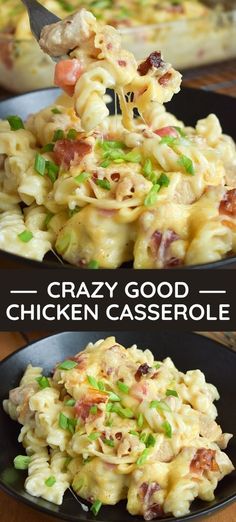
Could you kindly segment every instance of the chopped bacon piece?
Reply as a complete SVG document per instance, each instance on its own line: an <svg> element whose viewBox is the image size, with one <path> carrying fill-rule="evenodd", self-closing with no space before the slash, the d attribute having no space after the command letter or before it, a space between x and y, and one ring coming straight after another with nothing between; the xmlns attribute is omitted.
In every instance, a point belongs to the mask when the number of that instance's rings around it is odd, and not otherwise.
<svg viewBox="0 0 236 522"><path fill-rule="evenodd" d="M169 82L170 78L171 80L172 74L171 72L168 72L166 73L160 78L159 79L158 81L160 85L166 86Z"/></svg>
<svg viewBox="0 0 236 522"><path fill-rule="evenodd" d="M163 67L164 63L161 57L161 53L158 51L154 51L149 55L145 61L140 64L139 63L138 69L137 69L140 75L142 76L146 75L150 68L155 67L153 68L158 68Z"/></svg>
<svg viewBox="0 0 236 522"><path fill-rule="evenodd" d="M90 395L83 398L76 402L75 408L76 416L81 418L81 419L85 421L88 417L90 413L90 408L94 405L102 403L105 403L107 400L107 395L101 392L94 390L93 391Z"/></svg>
<svg viewBox="0 0 236 522"><path fill-rule="evenodd" d="M154 259L158 259L163 265L166 268L173 266L177 266L182 264L182 260L174 257L170 255L169 249L170 245L176 240L180 239L178 235L172 230L169 229L164 232L156 231L152 234L150 244L150 249Z"/></svg>
<svg viewBox="0 0 236 522"><path fill-rule="evenodd" d="M197 450L194 457L191 462L190 467L191 472L194 473L208 471L218 471L219 468L215 458L216 451L210 449L202 448Z"/></svg>
<svg viewBox="0 0 236 522"><path fill-rule="evenodd" d="M140 380L142 376L148 374L151 369L151 367L146 363L144 363L140 365L135 374L135 377L136 381L140 381Z"/></svg>
<svg viewBox="0 0 236 522"><path fill-rule="evenodd" d="M151 520L161 517L163 517L164 513L162 506L160 504L154 503L148 508L144 510L144 520L150 521Z"/></svg>
<svg viewBox="0 0 236 522"><path fill-rule="evenodd" d="M130 391L130 395L136 399L140 402L142 402L148 392L148 386L146 381L143 381L139 383L133 385Z"/></svg>
<svg viewBox="0 0 236 522"><path fill-rule="evenodd" d="M118 64L122 67L126 67L127 63L125 60L118 60Z"/></svg>
<svg viewBox="0 0 236 522"><path fill-rule="evenodd" d="M55 143L54 150L54 156L56 164L62 165L66 168L69 168L71 162L77 161L77 165L82 158L90 152L92 148L90 144L87 143L82 140L71 140L63 139L59 140Z"/></svg>
<svg viewBox="0 0 236 522"><path fill-rule="evenodd" d="M145 482L140 486L139 491L139 495L141 498L143 502L143 508L144 519L147 520L153 520L153 519L163 515L163 509L161 505L157 503L151 503L152 501L152 496L153 494L161 489L160 485L156 482L152 482L148 484L149 483Z"/></svg>
<svg viewBox="0 0 236 522"><path fill-rule="evenodd" d="M172 126L165 126L167 127L163 127L154 131L154 133L160 136L160 137L169 136L174 138L178 138L179 136L178 131Z"/></svg>
<svg viewBox="0 0 236 522"><path fill-rule="evenodd" d="M183 14L184 12L184 7L180 4L173 4L171 5L167 7L166 6L166 11L169 12L178 13Z"/></svg>
<svg viewBox="0 0 236 522"><path fill-rule="evenodd" d="M220 214L225 214L231 216L236 216L236 189L232 189L227 191L224 196L220 203L219 210Z"/></svg>
<svg viewBox="0 0 236 522"><path fill-rule="evenodd" d="M75 85L77 80L82 74L83 70L81 63L76 59L65 59L67 60L62 60L57 63L55 68L54 83L57 86L62 88L69 96L73 96L74 92Z"/></svg>

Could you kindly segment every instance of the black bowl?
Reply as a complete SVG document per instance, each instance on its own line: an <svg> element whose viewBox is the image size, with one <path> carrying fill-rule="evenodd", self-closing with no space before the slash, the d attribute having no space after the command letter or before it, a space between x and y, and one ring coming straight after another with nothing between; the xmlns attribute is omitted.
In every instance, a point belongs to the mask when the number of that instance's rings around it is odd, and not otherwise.
<svg viewBox="0 0 236 522"><path fill-rule="evenodd" d="M198 368L205 373L207 381L216 385L220 393L221 398L217 405L219 414L218 420L224 431L234 433L234 438L230 443L227 453L236 465L236 419L233 408L232 399L235 395L236 353L211 340L199 336L195 334L177 333L162 333L154 336L147 332L139 332L138 337L135 332L74 332L64 332L46 338L29 345L11 355L0 363L1 401L8 396L9 389L17 385L26 366L30 362L34 365L44 367L45 371L49 373L56 363L81 350L90 341L94 341L114 334L118 341L127 347L137 342L140 348L150 348L157 358L161 359L167 356L171 357L179 370L185 371ZM19 425L8 417L0 407L0 485L7 493L37 509L49 514L68 521L95 521L91 513L85 513L69 492L66 492L62 506L57 506L44 500L30 496L24 489L25 472L14 469L12 463L15 456L22 452L22 447L16 442L19 431ZM209 503L198 500L193 502L190 514L178 519L167 517L158 521L168 522L193 520L205 517L226 506L236 499L236 471L222 480L217 488L215 500ZM99 522L140 522L142 518L129 515L125 508L125 503L121 502L114 507L103 507L96 518Z"/></svg>
<svg viewBox="0 0 236 522"><path fill-rule="evenodd" d="M189 88L182 88L180 93L173 97L172 101L167 104L168 111L172 112L187 125L195 126L197 120L205 117L211 113L216 113L220 120L224 133L230 134L236 141L236 132L235 119L234 115L236 111L236 99L232 97L218 94L206 91ZM60 91L55 88L50 88L27 93L14 97L12 97L0 102L0 118L5 118L10 114L17 114L24 120L31 113L37 112L48 105L53 104ZM32 260L13 254L8 253L0 249L0 263L2 267L25 268L33 267L38 268L73 268L66 264L62 265L52 253L46 255L43 263L38 261ZM216 262L199 265L193 265L187 268L195 269L202 268L236 268L236 255ZM110 113L114 113L114 103L109 104Z"/></svg>

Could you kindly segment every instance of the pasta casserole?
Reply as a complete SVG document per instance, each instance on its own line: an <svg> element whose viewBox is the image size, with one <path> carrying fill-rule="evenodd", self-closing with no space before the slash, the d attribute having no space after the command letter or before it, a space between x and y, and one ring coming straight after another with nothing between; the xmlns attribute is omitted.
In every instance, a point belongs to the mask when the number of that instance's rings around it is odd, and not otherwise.
<svg viewBox="0 0 236 522"><path fill-rule="evenodd" d="M101 25L90 12L83 9L63 21L44 28L39 43L45 52L55 57L68 54L68 58L58 61L55 70L55 83L66 92L54 104L29 117L25 123L15 114L0 122L0 249L41 261L47 252L52 251L67 262L78 267L101 268L115 268L132 261L134 268L164 268L205 263L219 260L236 253L236 186L235 169L236 161L235 144L229 136L224 135L216 115L212 114L198 121L195 128L187 127L163 106L180 90L181 76L170 64L164 61L159 50L152 53L143 61L137 62L131 52L122 48L119 34L114 27ZM116 106L119 102L121 114L109 115L107 88L114 92Z"/></svg>
<svg viewBox="0 0 236 522"><path fill-rule="evenodd" d="M27 455L17 455L13 463L17 469L28 469L28 475L25 481L25 489L30 494L58 504L62 504L64 492L71 486L77 495L91 504L91 509L95 516L103 504L116 505L121 499L127 499L127 509L131 515L142 515L147 521L169 514L180 517L189 513L192 501L198 497L204 501L212 501L218 482L233 470L233 465L224 451L232 435L223 432L215 420L218 413L213 401L220 399L216 387L206 382L204 374L199 370L179 371L169 357L162 361L156 361L149 350L142 351L134 345L126 350L112 337L94 343L89 343L84 350L56 365L50 378L43 375L42 368L28 365L18 387L11 390L3 404L5 411L22 425L18 440L23 444Z"/></svg>

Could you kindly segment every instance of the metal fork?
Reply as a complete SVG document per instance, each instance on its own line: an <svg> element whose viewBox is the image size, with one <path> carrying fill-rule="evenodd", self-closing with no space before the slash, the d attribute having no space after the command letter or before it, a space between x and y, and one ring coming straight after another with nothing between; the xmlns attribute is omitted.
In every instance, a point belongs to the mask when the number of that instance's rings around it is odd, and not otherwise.
<svg viewBox="0 0 236 522"><path fill-rule="evenodd" d="M49 25L61 21L58 17L43 6L36 0L21 0L24 5L26 6L28 13L30 24L31 31L37 41L39 41L42 29L45 25Z"/></svg>

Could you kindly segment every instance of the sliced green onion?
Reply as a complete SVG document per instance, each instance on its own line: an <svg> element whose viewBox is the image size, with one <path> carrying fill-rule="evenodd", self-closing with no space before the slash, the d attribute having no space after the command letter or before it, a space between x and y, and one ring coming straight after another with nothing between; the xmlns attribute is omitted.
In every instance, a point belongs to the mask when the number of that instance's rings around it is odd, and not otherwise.
<svg viewBox="0 0 236 522"><path fill-rule="evenodd" d="M119 396L113 392L108 392L109 394L109 400L113 402L119 402L121 400Z"/></svg>
<svg viewBox="0 0 236 522"><path fill-rule="evenodd" d="M138 432L134 430L130 430L129 433L130 434L134 436L135 436L139 437L139 433Z"/></svg>
<svg viewBox="0 0 236 522"><path fill-rule="evenodd" d="M126 393L124 394L128 394L130 389L129 386L126 385L126 384L121 381L117 381L117 386L121 392Z"/></svg>
<svg viewBox="0 0 236 522"><path fill-rule="evenodd" d="M45 153L46 152L50 152L54 150L54 145L53 143L49 143L45 145L44 145L41 150L41 152Z"/></svg>
<svg viewBox="0 0 236 522"><path fill-rule="evenodd" d="M72 457L66 457L64 463L64 469L66 470L68 466L72 460Z"/></svg>
<svg viewBox="0 0 236 522"><path fill-rule="evenodd" d="M34 165L34 168L37 173L42 176L44 176L46 167L46 159L41 155L42 154L36 153Z"/></svg>
<svg viewBox="0 0 236 522"><path fill-rule="evenodd" d="M186 137L186 134L182 128L178 126L175 126L173 127L177 130L181 137ZM178 4L181 2L176 2L176 4Z"/></svg>
<svg viewBox="0 0 236 522"><path fill-rule="evenodd" d="M71 140L75 140L77 138L78 132L77 133L76 129L73 128L69 129L69 130L67 134L67 139Z"/></svg>
<svg viewBox="0 0 236 522"><path fill-rule="evenodd" d="M163 186L168 187L170 182L170 180L168 176L164 173L162 173L158 179L157 182L162 188Z"/></svg>
<svg viewBox="0 0 236 522"><path fill-rule="evenodd" d="M93 503L90 509L92 512L95 517L99 512L101 508L102 504L102 502L98 499L96 499Z"/></svg>
<svg viewBox="0 0 236 522"><path fill-rule="evenodd" d="M75 399L71 399L73 398L69 399L65 402L65 406L68 406L73 407L76 403Z"/></svg>
<svg viewBox="0 0 236 522"><path fill-rule="evenodd" d="M142 441L145 445L146 441L147 435L144 431L142 434L141 432L140 438L139 436L141 443Z"/></svg>
<svg viewBox="0 0 236 522"><path fill-rule="evenodd" d="M105 391L105 383L102 381L98 381L98 387L100 391Z"/></svg>
<svg viewBox="0 0 236 522"><path fill-rule="evenodd" d="M161 366L161 364L160 363L156 363L154 366L155 369L159 369Z"/></svg>
<svg viewBox="0 0 236 522"><path fill-rule="evenodd" d="M15 457L13 463L14 463L14 467L15 469L24 470L28 469L29 464L31 460L31 457L24 455L19 455Z"/></svg>
<svg viewBox="0 0 236 522"><path fill-rule="evenodd" d="M160 185L159 184L155 184L151 189L146 196L144 200L144 205L147 206L151 206L155 204L157 200L157 193L158 193L160 189Z"/></svg>
<svg viewBox="0 0 236 522"><path fill-rule="evenodd" d="M87 375L87 379L90 385L94 388L99 389L97 381L93 376Z"/></svg>
<svg viewBox="0 0 236 522"><path fill-rule="evenodd" d="M10 115L6 118L10 125L11 129L11 130L15 131L20 129L24 129L24 124L22 120L19 116L15 115Z"/></svg>
<svg viewBox="0 0 236 522"><path fill-rule="evenodd" d="M144 420L143 414L141 413L139 413L137 420L137 424L139 428L142 428Z"/></svg>
<svg viewBox="0 0 236 522"><path fill-rule="evenodd" d="M149 434L145 442L145 444L147 448L152 447L154 447L156 443L156 438L151 434Z"/></svg>
<svg viewBox="0 0 236 522"><path fill-rule="evenodd" d="M44 376L39 376L41 377L36 378L37 383L38 381L39 387L42 389L44 389L51 386L50 385L48 378Z"/></svg>
<svg viewBox="0 0 236 522"><path fill-rule="evenodd" d="M143 164L142 172L145 177L154 184L156 183L157 179L157 177L154 171L153 172L153 167L152 162L148 157L145 161L144 166Z"/></svg>
<svg viewBox="0 0 236 522"><path fill-rule="evenodd" d="M95 415L96 415L98 411L98 407L95 405L94 405L90 407L90 414Z"/></svg>
<svg viewBox="0 0 236 522"><path fill-rule="evenodd" d="M124 408L119 405L115 403L115 404L112 405L112 407L111 411L117 413L120 417L125 418L133 418L134 414L134 412L129 408Z"/></svg>
<svg viewBox="0 0 236 522"><path fill-rule="evenodd" d="M54 215L52 212L48 212L46 215L44 222L44 227L45 225L46 229L50 221Z"/></svg>
<svg viewBox="0 0 236 522"><path fill-rule="evenodd" d="M75 9L75 7L66 0L57 0L57 1L61 6L64 11L69 12L73 12Z"/></svg>
<svg viewBox="0 0 236 522"><path fill-rule="evenodd" d="M68 417L66 416L61 412L60 411L59 420L59 427L62 429L66 430L68 427Z"/></svg>
<svg viewBox="0 0 236 522"><path fill-rule="evenodd" d="M167 136L163 136L159 143L160 144L167 144L168 146L172 146L176 144L177 144L178 140L176 137L165 135Z"/></svg>
<svg viewBox="0 0 236 522"><path fill-rule="evenodd" d="M111 162L109 162L111 161L107 159L105 160L99 165L103 168L105 168L109 166Z"/></svg>
<svg viewBox="0 0 236 522"><path fill-rule="evenodd" d="M172 428L169 422L168 421L164 421L162 424L162 428L164 429L165 433L165 434L168 438L172 438Z"/></svg>
<svg viewBox="0 0 236 522"><path fill-rule="evenodd" d="M171 396L178 397L178 393L174 390L168 389L166 391L166 396Z"/></svg>
<svg viewBox="0 0 236 522"><path fill-rule="evenodd" d="M96 185L97 185L106 190L110 190L111 188L110 182L105 178L106 179L96 179Z"/></svg>
<svg viewBox="0 0 236 522"><path fill-rule="evenodd" d="M125 155L125 161L133 163L140 163L142 158L141 154L137 151L131 151Z"/></svg>
<svg viewBox="0 0 236 522"><path fill-rule="evenodd" d="M150 408L155 408L160 411L164 411L171 412L171 410L167 403L165 401L161 401L155 400L150 402Z"/></svg>
<svg viewBox="0 0 236 522"><path fill-rule="evenodd" d="M70 370L76 367L79 364L75 361L71 360L66 360L62 362L58 367L59 369L66 370Z"/></svg>
<svg viewBox="0 0 236 522"><path fill-rule="evenodd" d="M81 208L77 206L73 209L68 209L69 218L73 217L74 215L78 213L81 209Z"/></svg>
<svg viewBox="0 0 236 522"><path fill-rule="evenodd" d="M99 264L97 260L92 260L88 263L87 268L92 269L99 269Z"/></svg>
<svg viewBox="0 0 236 522"><path fill-rule="evenodd" d="M91 175L87 172L81 172L79 175L73 178L76 183L81 184L79 183L84 183L90 176Z"/></svg>
<svg viewBox="0 0 236 522"><path fill-rule="evenodd" d="M55 476L49 476L51 477L47 477L49 478L45 480L45 484L47 487L51 487L56 483L56 479Z"/></svg>
<svg viewBox="0 0 236 522"><path fill-rule="evenodd" d="M56 163L50 161L46 161L46 168L47 174L50 179L52 182L53 184L56 180L58 175L59 170L59 166L55 164Z"/></svg>
<svg viewBox="0 0 236 522"><path fill-rule="evenodd" d="M111 412L113 407L113 404L108 402L106 406L106 410L107 412Z"/></svg>
<svg viewBox="0 0 236 522"><path fill-rule="evenodd" d="M104 151L108 151L111 149L121 149L125 147L125 145L123 142L114 140L104 140L99 142L99 146L101 146L102 147Z"/></svg>
<svg viewBox="0 0 236 522"><path fill-rule="evenodd" d="M52 108L51 111L53 114L62 114L62 112L56 107L54 108Z"/></svg>
<svg viewBox="0 0 236 522"><path fill-rule="evenodd" d="M84 483L84 479L80 478L82 479L76 480L78 481L73 482L73 489L76 491L80 490L83 487Z"/></svg>
<svg viewBox="0 0 236 522"><path fill-rule="evenodd" d="M22 233L18 234L18 237L22 242L27 243L33 238L33 234L32 232L28 230L24 230Z"/></svg>
<svg viewBox="0 0 236 522"><path fill-rule="evenodd" d="M90 441L94 441L98 439L101 435L99 432L92 432L88 437L88 438Z"/></svg>
<svg viewBox="0 0 236 522"><path fill-rule="evenodd" d="M77 419L72 418L68 418L67 427L68 430L73 434L75 432L75 428L77 423Z"/></svg>
<svg viewBox="0 0 236 522"><path fill-rule="evenodd" d="M188 157L182 154L178 160L178 164L182 166L188 174L193 175L194 175L195 172L192 160Z"/></svg>
<svg viewBox="0 0 236 522"><path fill-rule="evenodd" d="M149 455L149 450L147 447L141 454L139 458L137 459L136 464L139 466L143 465L144 463L147 459Z"/></svg>
<svg viewBox="0 0 236 522"><path fill-rule="evenodd" d="M102 440L104 444L108 445L106 446L114 447L115 445L114 441L111 439L103 438Z"/></svg>
<svg viewBox="0 0 236 522"><path fill-rule="evenodd" d="M57 129L54 133L52 141L55 142L64 138L64 131L61 129Z"/></svg>

